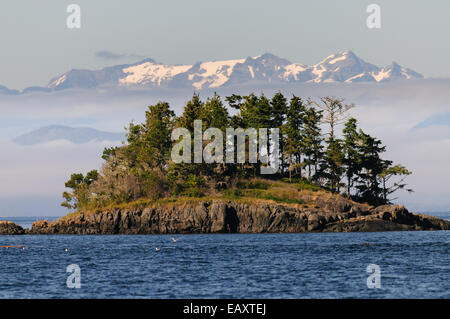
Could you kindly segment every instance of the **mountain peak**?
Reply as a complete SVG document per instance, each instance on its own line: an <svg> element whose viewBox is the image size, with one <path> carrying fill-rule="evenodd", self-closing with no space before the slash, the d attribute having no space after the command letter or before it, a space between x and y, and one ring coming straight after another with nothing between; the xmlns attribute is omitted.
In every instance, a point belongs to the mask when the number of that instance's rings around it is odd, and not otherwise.
<svg viewBox="0 0 450 319"><path fill-rule="evenodd" d="M69 88L92 88L100 86L134 86L156 88L156 87L201 89L244 84L255 82L262 83L288 83L297 82L301 83L310 82L316 83L331 82L382 82L401 79L424 78L421 74L401 66L395 62L388 66L382 68L361 59L352 50L345 50L331 55L316 64L310 66L299 63L294 63L268 52L258 56L229 60L199 62L192 65L172 65L160 63L148 58L133 64L108 67L98 71L84 70L71 70L51 80L48 86L49 90L57 90Z"/></svg>
<svg viewBox="0 0 450 319"><path fill-rule="evenodd" d="M341 54L344 55L351 56L355 56L356 58L356 54L352 51L350 50L344 50L346 51L342 51Z"/></svg>

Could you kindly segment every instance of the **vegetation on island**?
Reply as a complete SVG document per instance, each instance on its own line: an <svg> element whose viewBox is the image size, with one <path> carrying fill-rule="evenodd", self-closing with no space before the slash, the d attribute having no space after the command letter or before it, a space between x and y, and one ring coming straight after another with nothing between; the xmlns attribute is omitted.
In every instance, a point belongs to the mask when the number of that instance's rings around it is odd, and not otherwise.
<svg viewBox="0 0 450 319"><path fill-rule="evenodd" d="M292 96L289 100L279 92L271 98L261 95L250 94L246 96L234 95L226 97L224 102L217 94L202 101L197 93L187 102L181 115L177 117L168 102L160 102L149 107L145 114L145 122L138 124L131 122L127 128L127 137L122 146L105 149L102 156L104 163L99 171L93 170L86 174L78 173L72 175L65 185L70 190L63 193L64 201L61 206L80 211L130 203L148 203L188 198L222 197L227 198L258 198L280 202L301 204L305 201L294 190L306 190L310 192L325 191L342 194L356 201L377 205L392 203L392 193L402 189L411 192L404 180L411 172L403 166L382 158L385 148L381 141L360 129L357 120L349 116L349 111L354 105L345 104L343 99L324 97L318 101ZM244 162L239 164L217 163L175 163L171 158L172 149L176 142L172 140L172 129L183 127L194 133L194 120L202 120L203 130L212 127L220 129L225 136L226 128L279 128L279 151L280 168L277 174L261 175L259 168L265 164ZM203 147L209 142L203 140Z"/></svg>

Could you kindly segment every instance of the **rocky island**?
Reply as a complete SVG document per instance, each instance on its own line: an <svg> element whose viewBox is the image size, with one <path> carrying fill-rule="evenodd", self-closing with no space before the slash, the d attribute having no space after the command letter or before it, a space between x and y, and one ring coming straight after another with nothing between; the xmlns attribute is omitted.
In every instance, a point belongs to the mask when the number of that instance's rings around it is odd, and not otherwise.
<svg viewBox="0 0 450 319"><path fill-rule="evenodd" d="M351 232L374 231L425 230L450 230L450 222L430 216L410 213L406 208L400 205L396 206L363 207L342 202L326 202L323 207L302 208L291 205L264 203L248 203L212 201L204 201L194 204L186 204L182 206L172 206L138 209L118 209L98 213L82 214L52 222L38 221L34 223L29 233L36 234L176 234L199 233L287 233L310 232Z"/></svg>
<svg viewBox="0 0 450 319"><path fill-rule="evenodd" d="M324 97L317 102L293 96L289 102L279 91L270 99L263 95L233 95L225 98L229 105L225 106L219 96L215 95L203 102L197 93L187 102L181 115L176 117L168 102L160 102L149 107L142 124L130 123L123 146L104 149L103 155L104 163L100 171L92 170L86 174L74 173L66 183L62 206L75 211L56 221L36 221L28 231L12 223L0 223L0 234L153 234L220 233L339 232L413 230L450 230L450 221L410 212L402 205L393 205L392 194L402 190L412 192L404 180L411 172L403 166L382 158L386 148L379 140L360 129L356 120L345 113L355 105L344 104L342 99ZM227 111L231 108L238 111L232 117ZM339 124L345 124L341 134L337 130ZM268 127L272 133L268 137Z"/></svg>
<svg viewBox="0 0 450 319"><path fill-rule="evenodd" d="M268 201L216 200L202 200L190 203L161 205L139 208L115 208L103 211L79 213L67 216L55 221L35 221L31 229L25 230L11 222L0 222L0 234L6 235L17 234L66 234L89 235L112 234L177 234L200 233L288 233L311 232L358 232L420 230L450 230L450 222L433 216L411 213L402 205L385 205L377 207L357 203L338 195L327 196L323 194L316 199L313 205L285 204Z"/></svg>

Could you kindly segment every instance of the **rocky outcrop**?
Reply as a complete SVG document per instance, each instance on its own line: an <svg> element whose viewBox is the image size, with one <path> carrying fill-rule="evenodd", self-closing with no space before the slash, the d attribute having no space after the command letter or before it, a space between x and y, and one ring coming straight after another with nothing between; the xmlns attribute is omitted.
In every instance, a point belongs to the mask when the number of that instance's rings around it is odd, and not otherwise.
<svg viewBox="0 0 450 319"><path fill-rule="evenodd" d="M17 235L24 234L25 232L25 230L20 226L12 222L8 221L0 221L0 235Z"/></svg>
<svg viewBox="0 0 450 319"><path fill-rule="evenodd" d="M319 198L314 202L314 206L279 204L267 202L248 202L215 200L179 205L175 204L137 209L115 209L99 212L81 213L52 222L46 221L38 221L34 223L30 232L34 234L147 234L190 233L252 233L341 232L364 231L421 230L445 230L450 229L450 222L435 217L410 213L403 205L375 207L356 203L339 196L332 196L328 198Z"/></svg>

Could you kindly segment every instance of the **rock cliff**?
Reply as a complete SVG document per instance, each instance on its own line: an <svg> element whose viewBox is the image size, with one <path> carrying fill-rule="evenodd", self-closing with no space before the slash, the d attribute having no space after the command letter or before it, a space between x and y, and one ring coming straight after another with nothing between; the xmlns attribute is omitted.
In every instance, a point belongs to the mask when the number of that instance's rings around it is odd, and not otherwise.
<svg viewBox="0 0 450 319"><path fill-rule="evenodd" d="M450 230L450 222L445 220L430 216L411 213L402 205L373 207L353 202L339 196L335 196L326 200L320 199L315 202L313 207L302 205L279 204L267 202L248 202L217 200L205 201L178 205L174 204L143 208L127 209L113 209L100 212L81 213L52 222L44 221L36 221L28 233L37 234L147 234L192 233L235 233L336 232L371 231L417 230Z"/></svg>
<svg viewBox="0 0 450 319"><path fill-rule="evenodd" d="M0 221L0 235L9 235L24 234L25 232L25 230L20 226L12 222L6 221Z"/></svg>

